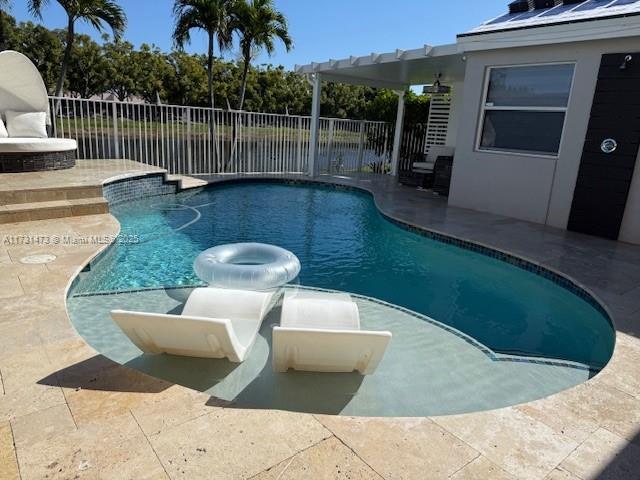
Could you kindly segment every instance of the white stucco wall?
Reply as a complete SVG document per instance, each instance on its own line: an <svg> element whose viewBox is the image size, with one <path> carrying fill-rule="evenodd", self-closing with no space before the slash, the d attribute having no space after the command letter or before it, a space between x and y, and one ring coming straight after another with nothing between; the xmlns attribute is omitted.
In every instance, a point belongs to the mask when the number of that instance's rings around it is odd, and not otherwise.
<svg viewBox="0 0 640 480"><path fill-rule="evenodd" d="M619 240L631 243L640 244L640 151L636 161L636 165L624 217L621 228Z"/></svg>
<svg viewBox="0 0 640 480"><path fill-rule="evenodd" d="M447 132L446 146L455 146L457 142L458 128L464 105L464 84L463 80L458 82L453 82L451 86L452 87L451 98L451 105L449 119L449 126Z"/></svg>
<svg viewBox="0 0 640 480"><path fill-rule="evenodd" d="M539 223L544 223L561 228L566 228L570 211L602 53L640 52L640 37L575 43L536 47L524 47L474 52L468 52L466 74L463 92L463 104L460 109L452 183L449 201L452 205L500 214ZM574 82L558 159L540 156L477 151L475 146L484 91L486 67L549 62L575 62L576 66ZM625 220L625 238L635 235L640 228L640 191L640 179L637 169L634 189Z"/></svg>

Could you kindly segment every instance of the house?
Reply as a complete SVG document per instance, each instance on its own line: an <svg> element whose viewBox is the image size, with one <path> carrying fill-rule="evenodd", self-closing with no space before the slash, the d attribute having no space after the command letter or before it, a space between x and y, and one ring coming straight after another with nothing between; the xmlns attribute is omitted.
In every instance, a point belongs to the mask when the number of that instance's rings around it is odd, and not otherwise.
<svg viewBox="0 0 640 480"><path fill-rule="evenodd" d="M298 73L309 75L314 85L314 114L319 116L319 94L323 80L395 89L400 97L392 171L397 174L403 113L403 93L410 86L438 82L451 87L450 109L446 129L438 142L455 148L449 204L632 243L640 244L640 168L636 168L640 139L640 0L519 0L508 4L509 12L458 36L455 44L422 47L418 49L334 60L297 67ZM311 154L317 155L312 135Z"/></svg>

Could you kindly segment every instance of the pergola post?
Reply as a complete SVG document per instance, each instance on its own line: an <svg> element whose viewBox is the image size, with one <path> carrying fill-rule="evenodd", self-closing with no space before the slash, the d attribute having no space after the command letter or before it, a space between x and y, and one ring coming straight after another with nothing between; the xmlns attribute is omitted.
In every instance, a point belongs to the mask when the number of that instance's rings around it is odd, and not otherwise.
<svg viewBox="0 0 640 480"><path fill-rule="evenodd" d="M398 97L398 104L394 140L392 156L391 173L394 177L398 175L399 162L401 150L403 133L405 109L405 90L396 90L395 92Z"/></svg>
<svg viewBox="0 0 640 480"><path fill-rule="evenodd" d="M318 146L320 123L321 90L322 88L321 81L321 75L318 73L314 73L312 77L313 90L310 133L308 169L308 174L313 177L317 175L318 163Z"/></svg>

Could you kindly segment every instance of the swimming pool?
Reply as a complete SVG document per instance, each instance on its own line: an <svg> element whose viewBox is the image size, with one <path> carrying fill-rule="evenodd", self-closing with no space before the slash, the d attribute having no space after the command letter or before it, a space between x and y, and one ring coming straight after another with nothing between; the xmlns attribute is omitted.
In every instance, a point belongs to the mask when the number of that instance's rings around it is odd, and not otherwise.
<svg viewBox="0 0 640 480"><path fill-rule="evenodd" d="M611 358L615 333L608 319L588 302L551 280L488 256L427 238L391 223L381 215L369 194L321 186L265 183L244 183L211 187L198 192L151 198L114 207L112 211L121 223L123 238L132 238L140 242L117 244L78 284L74 294L122 291L155 287L200 285L192 270L193 259L202 251L218 244L251 241L275 244L292 251L300 258L302 269L299 279L301 285L347 291L375 298L413 310L459 330L498 353L578 362L598 371Z"/></svg>

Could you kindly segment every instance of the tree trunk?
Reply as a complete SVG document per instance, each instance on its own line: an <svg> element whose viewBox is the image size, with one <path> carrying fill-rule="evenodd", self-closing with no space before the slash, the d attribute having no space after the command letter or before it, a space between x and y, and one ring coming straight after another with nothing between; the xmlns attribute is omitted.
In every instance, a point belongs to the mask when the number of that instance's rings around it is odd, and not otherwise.
<svg viewBox="0 0 640 480"><path fill-rule="evenodd" d="M69 17L68 26L66 44L64 55L59 78L56 88L56 96L59 97L63 96L64 83L66 76L71 57L74 40L75 36L74 27L74 20Z"/></svg>
<svg viewBox="0 0 640 480"><path fill-rule="evenodd" d="M215 103L213 87L213 67L214 45L214 33L209 31L208 48L208 91L210 99L210 105L212 109L215 108Z"/></svg>
<svg viewBox="0 0 640 480"><path fill-rule="evenodd" d="M4 25L5 17L4 13L1 9L0 12L0 51L4 51L6 48L6 41L5 34L6 36L5 29L5 23Z"/></svg>
<svg viewBox="0 0 640 480"><path fill-rule="evenodd" d="M245 98L247 82L248 73L250 62L250 57L245 56L244 61L241 89L240 97L239 106L238 110L242 111L243 109Z"/></svg>

